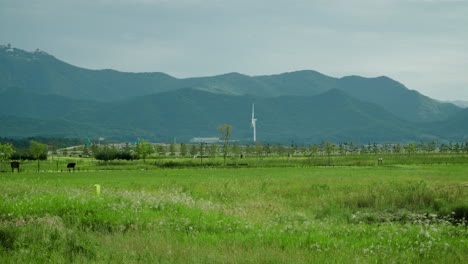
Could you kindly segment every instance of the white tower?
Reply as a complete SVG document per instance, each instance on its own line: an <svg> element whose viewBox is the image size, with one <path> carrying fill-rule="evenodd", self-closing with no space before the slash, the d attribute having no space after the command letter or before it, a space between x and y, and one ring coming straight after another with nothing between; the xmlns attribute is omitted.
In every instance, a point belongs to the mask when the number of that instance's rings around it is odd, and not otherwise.
<svg viewBox="0 0 468 264"><path fill-rule="evenodd" d="M257 120L254 115L254 103L252 106L252 115L251 126L253 129L253 142L256 142L256 122Z"/></svg>

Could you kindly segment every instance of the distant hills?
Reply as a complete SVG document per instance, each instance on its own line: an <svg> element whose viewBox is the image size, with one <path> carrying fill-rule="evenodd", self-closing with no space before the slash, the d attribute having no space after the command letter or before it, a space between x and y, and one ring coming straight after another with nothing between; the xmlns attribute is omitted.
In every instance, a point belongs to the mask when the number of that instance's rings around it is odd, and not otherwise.
<svg viewBox="0 0 468 264"><path fill-rule="evenodd" d="M464 108L468 108L468 101L464 101L459 100L455 101L448 102L446 103L451 103L459 107Z"/></svg>
<svg viewBox="0 0 468 264"><path fill-rule="evenodd" d="M120 140L130 140L140 137L158 141L164 141L174 137L187 141L193 137L217 136L216 127L224 123L234 126L233 137L248 142L252 137L250 125L251 104L255 103L256 107L258 140L265 142L296 142L311 143L329 139L336 142L352 141L359 142L392 142L442 140L467 140L468 129L463 122L468 116L467 111L453 104L440 102L407 88L402 84L387 77L367 78L356 76L333 78L314 71L302 71L266 76L249 76L236 73L230 73L218 76L178 79L163 73L125 73L112 70L89 70L69 65L44 52L38 51L30 52L0 45L0 136L46 136L91 137L103 136Z"/></svg>

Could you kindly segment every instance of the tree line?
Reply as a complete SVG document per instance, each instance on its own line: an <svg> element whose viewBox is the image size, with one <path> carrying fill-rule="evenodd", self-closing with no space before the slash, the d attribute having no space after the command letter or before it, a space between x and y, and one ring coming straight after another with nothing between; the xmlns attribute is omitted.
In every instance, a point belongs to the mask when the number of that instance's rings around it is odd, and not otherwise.
<svg viewBox="0 0 468 264"><path fill-rule="evenodd" d="M173 142L169 144L154 144L140 138L134 147L127 144L122 148L118 148L114 146L104 146L94 145L90 147L83 147L83 157L91 157L105 161L119 159L124 160L143 159L145 162L148 157L189 157L198 158L223 157L224 160L228 157L266 157L281 156L294 157L328 156L347 155L374 154L406 154L410 155L427 153L468 154L468 142L462 143L447 143L437 144L436 142L424 143L418 143L412 142L405 144L379 144L375 143L369 144L339 143L338 144L327 141L318 144L304 145L300 145L293 143L287 145L279 143L277 144L263 144L257 143L253 144L241 145L237 142L222 141L217 144L208 144L204 143L192 144L187 144L183 143L177 144Z"/></svg>
<svg viewBox="0 0 468 264"><path fill-rule="evenodd" d="M258 142L251 144L241 145L237 142L229 141L230 128L223 126L224 136L218 144L207 144L203 143L195 144L176 143L164 144L153 144L146 140L141 139L133 146L127 143L124 147L117 147L113 145L81 145L78 151L80 157L93 157L101 161L122 160L146 159L153 156L186 157L224 157L254 157L285 156L289 157L296 156L300 157L348 155L369 154L422 154L427 153L468 154L468 142L452 142L439 144L435 141L429 142L410 142L406 144L380 144L376 143L362 144L356 144L352 142L338 143L333 143L329 141L324 141L318 144L300 145L293 142L287 145L281 143L273 144L262 144ZM54 146L30 140L27 147L19 148L10 143L0 143L0 160L46 160L49 152L53 155L60 155ZM61 154L67 157L67 150L63 149Z"/></svg>
<svg viewBox="0 0 468 264"><path fill-rule="evenodd" d="M0 143L0 159L2 170L4 170L5 166L4 162L7 160L38 160L37 167L39 172L40 168L40 160L47 160L47 145L33 140L29 140L29 149L19 149L19 151L16 150L11 143L6 143L4 144Z"/></svg>

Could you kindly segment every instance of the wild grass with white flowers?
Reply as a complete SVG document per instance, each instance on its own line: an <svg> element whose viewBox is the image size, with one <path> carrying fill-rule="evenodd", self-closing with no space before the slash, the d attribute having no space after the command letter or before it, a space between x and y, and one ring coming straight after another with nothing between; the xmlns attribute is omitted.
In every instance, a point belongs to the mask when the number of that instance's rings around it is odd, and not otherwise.
<svg viewBox="0 0 468 264"><path fill-rule="evenodd" d="M247 168L243 169L215 168L164 169L147 171L107 171L64 173L40 173L0 174L0 263L464 263L468 257L468 231L466 219L468 211L468 167L459 165L419 165L415 166L294 168ZM95 195L93 184L101 184L101 195Z"/></svg>

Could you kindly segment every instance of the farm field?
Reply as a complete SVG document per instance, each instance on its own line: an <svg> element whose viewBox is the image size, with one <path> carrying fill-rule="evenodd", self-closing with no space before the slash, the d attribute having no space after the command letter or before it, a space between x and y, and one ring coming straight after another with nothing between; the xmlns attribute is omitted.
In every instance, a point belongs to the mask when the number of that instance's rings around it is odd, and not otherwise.
<svg viewBox="0 0 468 264"><path fill-rule="evenodd" d="M84 169L69 173L55 170L54 161L41 164L45 171L35 172L35 163L24 164L26 169L20 173L0 173L0 263L464 263L468 257L468 228L463 219L468 213L468 166L457 162L437 164L387 164L383 166L360 166L308 167L299 166L283 167L204 167L162 168L146 163L140 163L132 169L123 163L102 165L90 164ZM94 184L102 186L100 196L95 193Z"/></svg>

